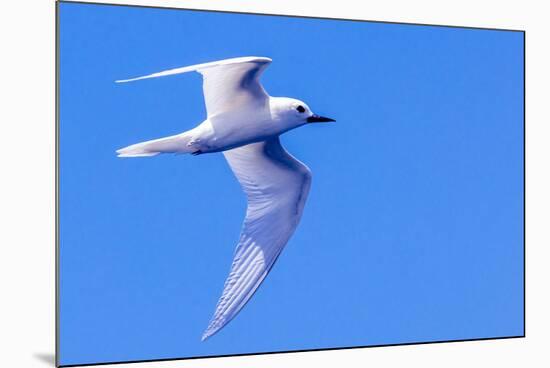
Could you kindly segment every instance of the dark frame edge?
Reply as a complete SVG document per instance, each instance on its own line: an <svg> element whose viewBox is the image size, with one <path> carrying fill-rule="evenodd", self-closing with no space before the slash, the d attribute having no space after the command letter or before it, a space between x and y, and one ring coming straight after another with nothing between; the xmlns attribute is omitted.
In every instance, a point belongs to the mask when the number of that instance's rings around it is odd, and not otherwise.
<svg viewBox="0 0 550 368"><path fill-rule="evenodd" d="M138 360L120 361L78 364L59 365L59 368L95 366L125 364L163 362L174 361L181 361L201 359L226 358L231 357L253 356L283 354L309 352L332 351L362 349L387 347L412 346L436 344L449 343L471 342L488 341L493 341L525 338L525 335L515 335L513 336L504 336L480 338L433 341L416 342L374 345L342 347L294 350L270 352L246 353L233 354L202 356L197 356L181 358L168 358L156 359Z"/></svg>
<svg viewBox="0 0 550 368"><path fill-rule="evenodd" d="M526 271L527 266L526 261L527 252L526 221L527 208L526 199L527 194L526 183L527 172L526 167L527 159L526 142L526 64L526 31L523 31L523 104L523 336L526 337L526 317L527 313L526 310L527 305L526 279L527 276Z"/></svg>
<svg viewBox="0 0 550 368"><path fill-rule="evenodd" d="M424 23L389 21L385 21L366 19L357 19L325 17L319 16L296 15L265 13L228 10L207 9L187 8L181 7L159 6L147 5L125 4L90 1L55 0L59 3L96 5L111 6L126 7L173 10L181 10L216 13L235 14L248 15L271 16L297 18L313 19L332 20L359 22L366 22L384 24L392 24L418 26L442 27L447 28L455 28L477 30L499 31L516 32L525 32L525 30L517 29L468 26L449 25Z"/></svg>
<svg viewBox="0 0 550 368"><path fill-rule="evenodd" d="M55 182L54 186L55 190L55 236L54 244L55 242L55 349L54 358L56 367L60 367L59 356L59 323L60 325L59 316L59 246L59 131L60 133L59 124L59 37L60 33L59 28L59 1L56 0L54 5L55 19L55 98L54 118L55 130L55 155Z"/></svg>

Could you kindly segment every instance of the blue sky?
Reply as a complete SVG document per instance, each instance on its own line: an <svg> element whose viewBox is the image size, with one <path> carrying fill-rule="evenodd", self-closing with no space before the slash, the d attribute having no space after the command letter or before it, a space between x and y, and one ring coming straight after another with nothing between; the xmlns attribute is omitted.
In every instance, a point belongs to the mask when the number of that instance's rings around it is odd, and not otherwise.
<svg viewBox="0 0 550 368"><path fill-rule="evenodd" d="M523 33L513 32L152 9L60 3L60 364L168 358L519 335L523 334ZM200 74L188 74L121 85L114 80L207 61L250 55L271 57L274 61L261 80L272 96L289 96L304 100L315 112L335 118L338 123L303 127L282 136L284 146L313 170L313 183L301 224L263 285L234 321L205 343L199 340L213 312L228 271L246 207L243 193L221 154L118 159L114 151L129 144L182 132L201 122L205 116Z"/></svg>

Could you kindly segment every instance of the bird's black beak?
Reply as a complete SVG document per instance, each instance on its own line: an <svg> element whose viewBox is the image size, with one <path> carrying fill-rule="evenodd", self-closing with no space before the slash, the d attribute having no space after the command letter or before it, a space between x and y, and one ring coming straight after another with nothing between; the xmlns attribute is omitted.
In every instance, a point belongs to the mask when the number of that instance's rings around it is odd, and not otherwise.
<svg viewBox="0 0 550 368"><path fill-rule="evenodd" d="M321 116L314 114L313 115L307 118L307 122L310 123L331 122L335 122L335 120L330 118Z"/></svg>

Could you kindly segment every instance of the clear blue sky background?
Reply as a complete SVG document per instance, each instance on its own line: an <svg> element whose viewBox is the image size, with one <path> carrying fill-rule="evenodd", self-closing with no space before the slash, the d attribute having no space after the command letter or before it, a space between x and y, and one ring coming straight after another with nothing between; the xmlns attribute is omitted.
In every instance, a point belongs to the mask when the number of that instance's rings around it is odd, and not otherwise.
<svg viewBox="0 0 550 368"><path fill-rule="evenodd" d="M60 360L62 364L183 357L518 335L523 334L523 34L518 32L495 31L90 5L62 3L60 9ZM287 149L310 167L315 177L302 222L264 284L235 320L205 343L199 340L212 314L228 271L246 207L244 195L221 154L118 159L114 150L136 142L178 133L196 126L205 116L200 75L194 73L118 86L114 80L202 62L247 55L269 56L274 60L262 79L270 95L303 98L315 112L338 119L336 124L307 126L285 134L282 140Z"/></svg>

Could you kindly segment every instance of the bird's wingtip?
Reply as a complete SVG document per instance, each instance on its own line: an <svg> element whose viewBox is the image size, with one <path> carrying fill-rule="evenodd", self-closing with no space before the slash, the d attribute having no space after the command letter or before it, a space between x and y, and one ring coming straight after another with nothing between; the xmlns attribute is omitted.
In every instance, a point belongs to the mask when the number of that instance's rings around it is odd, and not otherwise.
<svg viewBox="0 0 550 368"><path fill-rule="evenodd" d="M211 335L212 334L207 331L205 331L201 337L201 342L203 342L208 339Z"/></svg>
<svg viewBox="0 0 550 368"><path fill-rule="evenodd" d="M217 333L223 326L211 323L206 329L203 333L201 337L201 341L205 341L206 340Z"/></svg>

